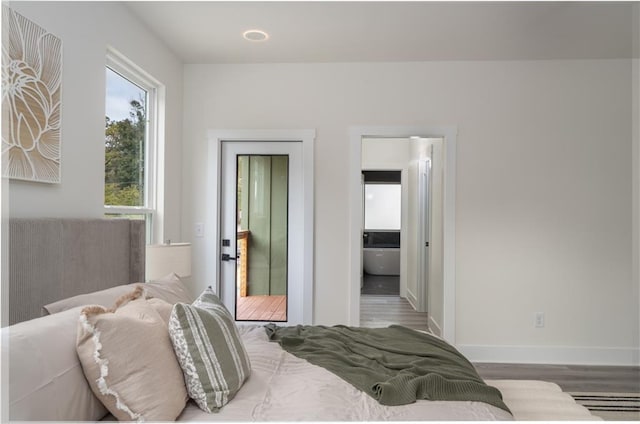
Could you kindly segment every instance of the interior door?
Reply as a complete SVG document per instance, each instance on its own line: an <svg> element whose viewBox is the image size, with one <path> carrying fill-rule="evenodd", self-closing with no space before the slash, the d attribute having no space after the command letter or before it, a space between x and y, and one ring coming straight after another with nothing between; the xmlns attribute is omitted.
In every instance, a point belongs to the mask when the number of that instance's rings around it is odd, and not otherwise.
<svg viewBox="0 0 640 424"><path fill-rule="evenodd" d="M431 197L431 160L427 159L418 161L418 168L419 176L418 185L419 207L419 229L418 244L417 248L419 261L418 280L418 302L416 310L419 312L428 312L428 296L429 278L430 256L430 239Z"/></svg>
<svg viewBox="0 0 640 424"><path fill-rule="evenodd" d="M303 262L302 258L303 242L302 142L223 141L221 159L221 213L220 234L221 258L220 275L222 300L232 313L237 321L250 322L276 322L285 325L301 324L303 320L302 314L303 294Z"/></svg>

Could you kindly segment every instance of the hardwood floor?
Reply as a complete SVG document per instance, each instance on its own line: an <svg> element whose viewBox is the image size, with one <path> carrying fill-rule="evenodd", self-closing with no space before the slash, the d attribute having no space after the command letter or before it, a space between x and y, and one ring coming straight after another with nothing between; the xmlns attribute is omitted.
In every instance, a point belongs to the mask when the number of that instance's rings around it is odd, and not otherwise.
<svg viewBox="0 0 640 424"><path fill-rule="evenodd" d="M400 292L399 286L400 276L371 275L366 273L363 276L363 284L361 290L361 294L366 295L392 295L399 296Z"/></svg>
<svg viewBox="0 0 640 424"><path fill-rule="evenodd" d="M559 385L564 391L573 392L603 392L626 393L640 393L640 367L622 366L559 365L518 364L474 363L475 368L483 379L508 379L541 380L553 382Z"/></svg>
<svg viewBox="0 0 640 424"><path fill-rule="evenodd" d="M399 324L411 328L422 330L428 330L428 317L427 313L416 312L407 300L398 296L374 295L361 295L360 300L360 326L370 328L379 327L385 327L394 324Z"/></svg>
<svg viewBox="0 0 640 424"><path fill-rule="evenodd" d="M246 296L237 298L237 320L252 321L286 321L286 296Z"/></svg>

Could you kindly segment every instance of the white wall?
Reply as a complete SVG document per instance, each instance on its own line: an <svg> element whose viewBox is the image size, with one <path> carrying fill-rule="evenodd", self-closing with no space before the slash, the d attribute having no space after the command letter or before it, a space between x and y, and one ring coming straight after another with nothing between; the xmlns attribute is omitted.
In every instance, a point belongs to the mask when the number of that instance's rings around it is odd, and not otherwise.
<svg viewBox="0 0 640 424"><path fill-rule="evenodd" d="M411 146L407 139L389 138L367 138L363 141L362 148L362 170L401 170L406 168L411 156Z"/></svg>
<svg viewBox="0 0 640 424"><path fill-rule="evenodd" d="M98 218L103 216L104 190L105 58L107 46L111 46L129 58L166 86L165 165L165 189L164 238L179 240L181 233L181 173L182 168L181 149L182 127L182 63L135 18L123 4L104 2L33 2L11 1L8 6L63 40L62 120L62 159L61 163L62 183L57 185L40 184L11 180L9 190L10 216L15 217L87 217Z"/></svg>
<svg viewBox="0 0 640 424"><path fill-rule="evenodd" d="M456 225L456 343L477 358L490 351L497 360L512 360L616 363L636 361L639 341L637 282L632 280L631 236L632 184L631 60L588 61L558 61L212 65L186 65L184 79L184 229L205 220L207 130L231 128L316 128L315 293L315 322L319 324L344 323L348 318L347 278L349 274L348 253L348 127L365 125L420 125L457 126ZM195 279L203 275L202 262L201 245L195 244ZM533 316L538 310L546 314L546 327L539 329L533 327ZM545 355L530 354L529 349L512 349L536 345Z"/></svg>

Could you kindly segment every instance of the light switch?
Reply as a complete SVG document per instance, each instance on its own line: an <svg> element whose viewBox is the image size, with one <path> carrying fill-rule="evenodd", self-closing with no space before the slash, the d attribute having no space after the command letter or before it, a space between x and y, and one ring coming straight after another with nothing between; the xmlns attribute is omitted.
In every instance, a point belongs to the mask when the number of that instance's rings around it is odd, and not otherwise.
<svg viewBox="0 0 640 424"><path fill-rule="evenodd" d="M195 237L204 237L204 224L202 223L195 223L194 225L194 229Z"/></svg>

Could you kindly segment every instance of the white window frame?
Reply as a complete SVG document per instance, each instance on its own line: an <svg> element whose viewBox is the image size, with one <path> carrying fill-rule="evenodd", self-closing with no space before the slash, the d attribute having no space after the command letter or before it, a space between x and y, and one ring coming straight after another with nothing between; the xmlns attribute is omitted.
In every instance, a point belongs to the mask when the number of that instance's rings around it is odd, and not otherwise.
<svg viewBox="0 0 640 424"><path fill-rule="evenodd" d="M108 48L106 56L106 67L147 91L146 112L145 157L144 206L116 206L104 205L104 215L145 215L147 244L153 244L162 240L162 208L159 199L163 183L159 165L163 144L161 127L162 107L161 99L164 92L164 86L156 79L123 55L112 48Z"/></svg>

